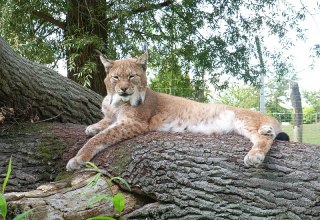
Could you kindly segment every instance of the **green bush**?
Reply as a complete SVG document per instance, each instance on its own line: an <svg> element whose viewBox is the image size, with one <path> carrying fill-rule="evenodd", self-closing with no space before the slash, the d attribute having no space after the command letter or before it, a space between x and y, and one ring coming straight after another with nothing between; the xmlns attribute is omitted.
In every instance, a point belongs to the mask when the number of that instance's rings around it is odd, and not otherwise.
<svg viewBox="0 0 320 220"><path fill-rule="evenodd" d="M317 121L317 113L315 108L311 107L307 107L303 108L303 123L305 124L309 124L316 123Z"/></svg>

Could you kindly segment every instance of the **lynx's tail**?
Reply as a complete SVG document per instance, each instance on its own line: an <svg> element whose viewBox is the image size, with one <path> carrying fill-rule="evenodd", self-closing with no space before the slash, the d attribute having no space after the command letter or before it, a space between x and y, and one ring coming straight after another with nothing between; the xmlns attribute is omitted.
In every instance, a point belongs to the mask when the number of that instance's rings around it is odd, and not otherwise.
<svg viewBox="0 0 320 220"><path fill-rule="evenodd" d="M280 132L280 134L279 132L275 138L277 140L285 141L289 141L290 139L287 133L283 132Z"/></svg>

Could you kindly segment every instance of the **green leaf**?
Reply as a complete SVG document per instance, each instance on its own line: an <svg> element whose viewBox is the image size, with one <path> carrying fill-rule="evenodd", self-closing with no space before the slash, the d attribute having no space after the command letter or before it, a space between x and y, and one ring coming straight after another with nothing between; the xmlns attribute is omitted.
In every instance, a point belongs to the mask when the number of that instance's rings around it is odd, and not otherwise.
<svg viewBox="0 0 320 220"><path fill-rule="evenodd" d="M99 195L93 198L88 201L89 206L91 206L98 202L100 202L102 200L106 200L112 202L113 202L113 198L107 195Z"/></svg>
<svg viewBox="0 0 320 220"><path fill-rule="evenodd" d="M31 209L20 214L13 219L14 220L22 220L30 214L35 208Z"/></svg>
<svg viewBox="0 0 320 220"><path fill-rule="evenodd" d="M2 188L2 194L4 194L4 191L6 187L7 183L11 173L12 167L12 155L10 158L8 167L6 176L3 183Z"/></svg>
<svg viewBox="0 0 320 220"><path fill-rule="evenodd" d="M125 198L122 193L120 193L116 194L113 198L113 203L115 210L119 213L120 213L124 210L125 206Z"/></svg>
<svg viewBox="0 0 320 220"><path fill-rule="evenodd" d="M131 189L127 181L120 177L112 177L110 180L110 181L117 180L124 184L130 192L131 190Z"/></svg>
<svg viewBox="0 0 320 220"><path fill-rule="evenodd" d="M4 219L6 218L7 210L7 205L6 200L3 194L1 192L0 194L0 214L3 218Z"/></svg>
<svg viewBox="0 0 320 220"><path fill-rule="evenodd" d="M102 174L101 173L97 173L93 179L86 185L89 186L95 186L100 178Z"/></svg>
<svg viewBox="0 0 320 220"><path fill-rule="evenodd" d="M116 219L111 217L105 216L95 216L97 217L93 217L86 219L89 220L116 220Z"/></svg>
<svg viewBox="0 0 320 220"><path fill-rule="evenodd" d="M87 168L92 168L98 170L100 169L93 163L91 162L86 162L85 164Z"/></svg>

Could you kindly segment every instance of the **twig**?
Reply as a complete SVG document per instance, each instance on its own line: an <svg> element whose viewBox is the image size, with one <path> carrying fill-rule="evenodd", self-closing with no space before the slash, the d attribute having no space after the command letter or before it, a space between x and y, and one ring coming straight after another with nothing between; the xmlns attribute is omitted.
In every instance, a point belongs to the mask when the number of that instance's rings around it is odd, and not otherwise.
<svg viewBox="0 0 320 220"><path fill-rule="evenodd" d="M34 124L35 124L47 121L54 119L58 117L64 113L66 112L64 111L55 116L50 118L38 121L34 122Z"/></svg>
<svg viewBox="0 0 320 220"><path fill-rule="evenodd" d="M79 173L90 172L94 172L98 173L97 172L101 173L106 176L110 178L112 178L112 176L108 171L100 169L89 168L86 168L78 170L75 172Z"/></svg>

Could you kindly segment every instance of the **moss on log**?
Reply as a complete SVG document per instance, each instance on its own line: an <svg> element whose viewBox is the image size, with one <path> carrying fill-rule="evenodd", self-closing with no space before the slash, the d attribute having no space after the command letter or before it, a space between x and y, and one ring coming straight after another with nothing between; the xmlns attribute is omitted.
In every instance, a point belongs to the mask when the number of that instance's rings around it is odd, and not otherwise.
<svg viewBox="0 0 320 220"><path fill-rule="evenodd" d="M34 124L30 123L24 123L22 124L18 124L4 125L0 126L0 174L1 180L5 175L9 159L12 154L13 159L12 166L12 173L6 191L24 191L34 189L41 184L59 179L63 177L65 173L65 165L68 160L68 147L73 146L79 148L84 144L87 138L84 132L85 126L72 124L50 123L38 123Z"/></svg>

